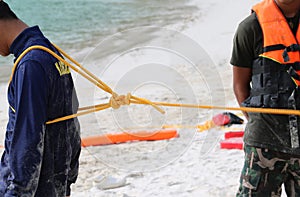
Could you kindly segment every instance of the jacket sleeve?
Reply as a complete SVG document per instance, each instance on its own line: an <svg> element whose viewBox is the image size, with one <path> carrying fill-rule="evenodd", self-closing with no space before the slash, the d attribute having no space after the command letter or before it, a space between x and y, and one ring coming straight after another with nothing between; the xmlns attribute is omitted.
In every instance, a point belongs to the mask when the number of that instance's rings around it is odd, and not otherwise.
<svg viewBox="0 0 300 197"><path fill-rule="evenodd" d="M80 128L80 126L77 118L74 119L74 124L72 124L72 135L73 133L71 145L72 147L72 153L70 167L68 174L67 187L66 196L71 196L71 184L75 183L77 179L78 175L79 167L79 158L81 150Z"/></svg>
<svg viewBox="0 0 300 197"><path fill-rule="evenodd" d="M38 184L41 167L43 153L44 143L45 124L47 116L47 100L48 96L47 77L43 68L40 64L34 61L27 60L21 64L16 71L12 82L14 86L14 90L9 93L14 94L15 121L9 156L9 164L12 172L8 178L8 187L6 191L5 197L14 196L33 196L37 188Z"/></svg>

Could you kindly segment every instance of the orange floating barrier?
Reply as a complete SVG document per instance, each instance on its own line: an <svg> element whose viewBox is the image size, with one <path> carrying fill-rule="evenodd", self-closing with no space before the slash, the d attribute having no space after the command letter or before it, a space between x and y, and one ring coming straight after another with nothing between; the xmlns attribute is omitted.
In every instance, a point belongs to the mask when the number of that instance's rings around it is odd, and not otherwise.
<svg viewBox="0 0 300 197"><path fill-rule="evenodd" d="M123 143L133 141L150 141L161 140L165 140L173 138L180 136L179 135L176 130L160 130L156 131L150 131L131 132L125 133L127 132L112 134L107 134L98 136L94 136L83 138L81 139L81 143L82 147L95 146L113 144Z"/></svg>

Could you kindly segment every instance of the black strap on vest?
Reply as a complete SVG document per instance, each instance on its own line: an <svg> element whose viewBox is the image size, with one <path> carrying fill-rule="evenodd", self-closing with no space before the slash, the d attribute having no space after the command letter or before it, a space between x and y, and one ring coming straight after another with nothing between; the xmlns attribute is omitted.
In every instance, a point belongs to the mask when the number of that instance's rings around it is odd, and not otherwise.
<svg viewBox="0 0 300 197"><path fill-rule="evenodd" d="M291 63L285 64L288 68L292 67L295 71L299 71L300 69L300 62L294 62L296 63Z"/></svg>
<svg viewBox="0 0 300 197"><path fill-rule="evenodd" d="M273 45L264 47L263 50L264 54L266 52L280 50L286 49L286 46L282 44L276 44L278 45Z"/></svg>
<svg viewBox="0 0 300 197"><path fill-rule="evenodd" d="M291 52L300 51L300 45L298 44L293 44L289 46L285 48L285 49L282 55L284 59L285 62L288 62L290 59L288 55L288 52Z"/></svg>
<svg viewBox="0 0 300 197"><path fill-rule="evenodd" d="M253 96L261 96L263 94L277 94L278 92L278 87L274 85L270 87L265 87L254 89L256 90L252 89L251 88L250 95Z"/></svg>
<svg viewBox="0 0 300 197"><path fill-rule="evenodd" d="M255 68L256 69L252 71L253 76L254 75L267 73L278 72L282 72L286 71L294 78L300 81L300 77L297 73L296 71L300 71L300 62L294 62L296 63L291 63L283 64L279 67L272 66L266 67L263 66Z"/></svg>
<svg viewBox="0 0 300 197"><path fill-rule="evenodd" d="M287 47L285 45L281 44L276 44L278 45L273 45L264 47L263 50L264 53L267 52L271 51L282 50L284 49L284 51L282 55L284 59L285 62L288 62L290 59L288 55L288 52L291 52L300 51L300 45L298 44L293 44Z"/></svg>
<svg viewBox="0 0 300 197"><path fill-rule="evenodd" d="M291 66L290 68L289 66L288 72L289 74L292 78L297 80L300 81L300 77L297 73L295 69Z"/></svg>

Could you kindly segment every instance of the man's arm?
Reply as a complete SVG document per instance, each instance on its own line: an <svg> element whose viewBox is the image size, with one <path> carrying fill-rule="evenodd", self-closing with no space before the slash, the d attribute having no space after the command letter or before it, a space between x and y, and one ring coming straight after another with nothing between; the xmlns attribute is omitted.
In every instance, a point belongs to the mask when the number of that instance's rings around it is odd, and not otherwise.
<svg viewBox="0 0 300 197"><path fill-rule="evenodd" d="M233 66L233 89L237 100L240 106L245 99L249 97L250 93L250 85L252 73L252 69L243 67ZM246 118L248 119L248 114L245 112L243 112Z"/></svg>
<svg viewBox="0 0 300 197"><path fill-rule="evenodd" d="M13 106L15 110L15 121L9 156L9 162L11 173L8 179L8 186L5 197L16 196L33 196L37 188L39 179L43 155L44 141L45 123L47 116L47 104L48 94L46 74L41 65L33 61L27 61L19 65L12 82L14 86L12 94L14 94L15 101Z"/></svg>

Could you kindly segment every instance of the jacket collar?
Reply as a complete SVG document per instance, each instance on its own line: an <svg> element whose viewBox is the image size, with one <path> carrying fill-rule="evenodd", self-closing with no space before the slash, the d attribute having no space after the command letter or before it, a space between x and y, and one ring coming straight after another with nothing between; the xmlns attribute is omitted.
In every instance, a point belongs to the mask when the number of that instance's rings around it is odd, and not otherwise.
<svg viewBox="0 0 300 197"><path fill-rule="evenodd" d="M44 35L43 35L38 26L34 26L32 27L27 28L22 32L21 32L13 42L10 47L10 53L14 55L16 58L21 55L21 53L29 47L37 43L37 40L41 39L45 39Z"/></svg>

